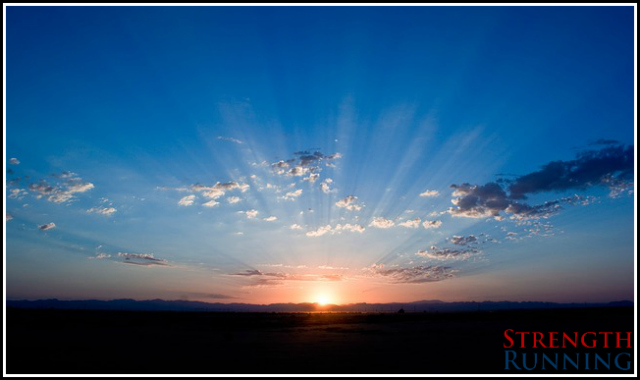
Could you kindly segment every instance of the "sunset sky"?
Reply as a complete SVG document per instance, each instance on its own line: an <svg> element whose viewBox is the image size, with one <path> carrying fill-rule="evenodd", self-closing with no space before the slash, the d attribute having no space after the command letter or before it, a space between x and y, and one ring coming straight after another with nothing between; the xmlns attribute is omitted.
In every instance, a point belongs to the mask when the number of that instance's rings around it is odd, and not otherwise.
<svg viewBox="0 0 640 380"><path fill-rule="evenodd" d="M6 205L5 289L7 299L183 299L216 302L274 303L279 302L404 302L429 299L449 301L493 300L579 302L603 302L634 298L634 8L628 7L21 7L6 7L5 199Z"/></svg>

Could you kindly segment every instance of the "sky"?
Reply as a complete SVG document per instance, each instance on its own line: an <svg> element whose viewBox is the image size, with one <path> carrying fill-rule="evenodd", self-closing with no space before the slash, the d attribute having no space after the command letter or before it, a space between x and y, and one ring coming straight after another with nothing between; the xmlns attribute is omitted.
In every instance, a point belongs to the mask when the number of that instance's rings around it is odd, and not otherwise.
<svg viewBox="0 0 640 380"><path fill-rule="evenodd" d="M326 302L497 301L606 302L634 298L634 109L634 7L535 7L81 7L7 6L5 40L5 290L7 299L160 299L234 303Z"/></svg>

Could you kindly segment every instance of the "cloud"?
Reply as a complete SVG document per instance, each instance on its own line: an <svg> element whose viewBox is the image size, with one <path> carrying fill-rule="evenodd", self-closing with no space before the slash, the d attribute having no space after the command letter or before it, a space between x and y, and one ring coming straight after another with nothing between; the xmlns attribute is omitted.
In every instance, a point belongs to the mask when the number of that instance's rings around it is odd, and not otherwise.
<svg viewBox="0 0 640 380"><path fill-rule="evenodd" d="M298 177L310 174L305 180L315 182L319 175L318 173L322 171L322 162L327 164L334 160L343 157L338 153L330 155L326 155L318 151L300 151L294 153L294 157L287 160L281 160L271 164L271 168L276 174L294 177Z"/></svg>
<svg viewBox="0 0 640 380"><path fill-rule="evenodd" d="M423 265L406 268L399 268L385 269L384 264L375 264L370 267L365 269L365 273L370 276L377 277L381 277L389 280L394 283L399 283L416 284L441 281L452 277L458 271L446 266L423 266Z"/></svg>
<svg viewBox="0 0 640 380"><path fill-rule="evenodd" d="M363 226L355 224L350 224L346 223L348 224L337 224L333 231L338 233L341 231L357 232L361 233L364 232L365 228Z"/></svg>
<svg viewBox="0 0 640 380"><path fill-rule="evenodd" d="M481 253L481 252L475 249L469 248L439 248L435 246L431 246L429 250L420 250L414 255L418 256L438 260L465 260L474 255Z"/></svg>
<svg viewBox="0 0 640 380"><path fill-rule="evenodd" d="M330 184L334 181L330 178L326 178L322 183L321 181L320 187L323 193L328 194L335 191L330 188Z"/></svg>
<svg viewBox="0 0 640 380"><path fill-rule="evenodd" d="M242 141L238 139L232 138L230 137L218 136L217 139L220 140L232 142L238 144L243 144L243 141Z"/></svg>
<svg viewBox="0 0 640 380"><path fill-rule="evenodd" d="M305 236L313 237L317 237L322 236L332 231L332 227L330 225L326 225L326 226L319 227L319 228L313 231L308 231Z"/></svg>
<svg viewBox="0 0 640 380"><path fill-rule="evenodd" d="M305 236L313 237L317 237L322 236L326 234L334 235L335 234L339 234L344 231L351 232L357 232L362 233L365 229L362 225L352 224L346 223L348 224L337 224L334 228L330 225L322 226L312 231L308 231Z"/></svg>
<svg viewBox="0 0 640 380"><path fill-rule="evenodd" d="M160 266L169 266L167 260L155 258L153 254L139 254L123 252L118 252L116 256L124 258L124 262L123 260L122 263L129 264L145 266L159 265Z"/></svg>
<svg viewBox="0 0 640 380"><path fill-rule="evenodd" d="M440 220L433 221L425 220L422 224L425 229L436 229L441 227L442 223Z"/></svg>
<svg viewBox="0 0 640 380"><path fill-rule="evenodd" d="M10 213L6 213L6 221L9 221L13 219L13 217Z"/></svg>
<svg viewBox="0 0 640 380"><path fill-rule="evenodd" d="M202 204L202 206L211 208L212 207L218 206L220 203L213 199Z"/></svg>
<svg viewBox="0 0 640 380"><path fill-rule="evenodd" d="M20 161L16 158L10 158L9 163L12 165L19 165L20 163Z"/></svg>
<svg viewBox="0 0 640 380"><path fill-rule="evenodd" d="M439 192L435 190L427 190L422 193L419 194L420 197L437 197L439 194Z"/></svg>
<svg viewBox="0 0 640 380"><path fill-rule="evenodd" d="M232 197L227 198L228 203L233 204L237 203L241 201L241 198L240 198L236 196L232 196Z"/></svg>
<svg viewBox="0 0 640 380"><path fill-rule="evenodd" d="M252 209L244 212L246 216L248 219L252 219L256 218L259 212L256 210Z"/></svg>
<svg viewBox="0 0 640 380"><path fill-rule="evenodd" d="M117 209L113 207L102 207L104 208L97 207L93 207L89 209L88 208L87 213L94 213L106 216L110 216L114 213L117 212Z"/></svg>
<svg viewBox="0 0 640 380"><path fill-rule="evenodd" d="M310 176L303 179L305 181L309 181L311 183L315 183L315 182L319 177L320 175L317 173L312 173L309 175Z"/></svg>
<svg viewBox="0 0 640 380"><path fill-rule="evenodd" d="M355 204L358 198L356 196L350 195L345 198L335 203L336 206L341 208L345 208L350 211L357 211L361 210L363 206Z"/></svg>
<svg viewBox="0 0 640 380"><path fill-rule="evenodd" d="M558 192L573 190L584 190L598 186L610 188L610 197L616 197L623 193L632 193L634 171L634 157L633 146L613 145L608 140L606 146L598 150L593 150L580 153L575 160L565 161L554 161L544 165L540 170L509 180L499 181L507 185L505 189L497 182L490 182L484 185L473 185L466 183L451 186L454 190L452 203L457 207L449 209L449 213L454 216L477 218L493 217L498 219L502 218L501 212L507 213L518 219L535 219L546 218L559 212L562 203L581 204L569 197L532 206L523 202L530 195L541 193Z"/></svg>
<svg viewBox="0 0 640 380"><path fill-rule="evenodd" d="M477 242L477 238L473 235L466 236L457 236L455 235L449 239L450 242L457 245L465 245Z"/></svg>
<svg viewBox="0 0 640 380"><path fill-rule="evenodd" d="M632 182L634 173L634 155L633 146L616 145L618 146L608 146L599 150L594 150L580 153L577 159L569 161L554 161L543 166L541 170L522 176L508 185L510 199L526 199L528 194L534 194L544 192L561 191L577 189L583 190L589 187L600 185L608 187L612 184Z"/></svg>
<svg viewBox="0 0 640 380"><path fill-rule="evenodd" d="M209 186L205 185L197 184L191 186L192 191L196 192L200 192L203 196L212 199L217 199L225 195L226 191L240 190L241 192L245 192L251 187L247 184L241 184L237 182L228 182L224 183L216 182L213 186Z"/></svg>
<svg viewBox="0 0 640 380"><path fill-rule="evenodd" d="M183 206L189 206L193 205L195 199L195 195L190 195L182 197L180 200L179 199L178 205Z"/></svg>
<svg viewBox="0 0 640 380"><path fill-rule="evenodd" d="M386 229L394 226L394 222L391 220L387 219L383 217L375 217L371 223L370 222L369 226L377 228Z"/></svg>
<svg viewBox="0 0 640 380"><path fill-rule="evenodd" d="M274 216L270 216L270 217L263 218L263 220L269 222L277 220L278 218Z"/></svg>
<svg viewBox="0 0 640 380"><path fill-rule="evenodd" d="M282 197L283 199L288 200L294 200L300 196L303 192L303 190L302 189L298 189L296 190L291 192L287 192L284 197Z"/></svg>
<svg viewBox="0 0 640 380"><path fill-rule="evenodd" d="M110 258L111 256L110 254L100 253L93 256L87 258L91 259L95 259L98 260Z"/></svg>
<svg viewBox="0 0 640 380"><path fill-rule="evenodd" d="M290 229L295 230L301 230L303 229L302 226L301 226L297 224L292 224L290 227Z"/></svg>
<svg viewBox="0 0 640 380"><path fill-rule="evenodd" d="M264 272L254 269L253 269L231 274L231 276L236 276L251 279L252 283L248 286L253 287L279 286L288 281L332 281L340 281L344 280L344 276L340 274L291 273L281 272ZM290 268L290 266L278 265L267 265L269 266L285 268Z"/></svg>
<svg viewBox="0 0 640 380"><path fill-rule="evenodd" d="M22 200L24 196L28 194L26 190L22 189L11 189L8 198Z"/></svg>
<svg viewBox="0 0 640 380"><path fill-rule="evenodd" d="M407 228L418 228L420 224L421 220L420 218L414 218L416 219L408 220L397 224L400 226Z"/></svg>
<svg viewBox="0 0 640 380"><path fill-rule="evenodd" d="M56 227L56 224L52 222L51 223L45 224L38 227L40 230L44 231L52 229Z"/></svg>
<svg viewBox="0 0 640 380"><path fill-rule="evenodd" d="M33 192L37 193L36 198L39 199L46 196L46 199L51 202L58 203L63 203L73 199L75 194L79 193L83 193L94 188L94 184L87 182L82 182L82 179L72 172L62 172L61 174L52 176L64 180L54 184L50 184L43 180L38 183L33 183L29 185L29 189Z"/></svg>

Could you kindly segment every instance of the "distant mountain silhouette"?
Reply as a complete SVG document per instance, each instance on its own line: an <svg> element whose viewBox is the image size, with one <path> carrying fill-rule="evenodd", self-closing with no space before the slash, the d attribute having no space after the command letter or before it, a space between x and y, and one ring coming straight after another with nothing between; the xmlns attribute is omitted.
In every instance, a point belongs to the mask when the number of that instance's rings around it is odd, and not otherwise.
<svg viewBox="0 0 640 380"><path fill-rule="evenodd" d="M115 310L144 311L204 311L227 312L311 312L316 311L339 312L396 312L400 309L410 312L465 312L534 309L549 309L599 307L632 307L634 302L626 300L604 303L562 303L522 301L524 302L504 301L462 302L446 302L438 300L425 300L406 303L359 303L340 305L328 305L320 306L314 303L280 303L264 305L240 303L213 303L179 300L163 300L159 299L147 300L119 299L106 301L100 300L73 300L67 301L55 299L33 301L23 300L6 301L6 308L32 309Z"/></svg>

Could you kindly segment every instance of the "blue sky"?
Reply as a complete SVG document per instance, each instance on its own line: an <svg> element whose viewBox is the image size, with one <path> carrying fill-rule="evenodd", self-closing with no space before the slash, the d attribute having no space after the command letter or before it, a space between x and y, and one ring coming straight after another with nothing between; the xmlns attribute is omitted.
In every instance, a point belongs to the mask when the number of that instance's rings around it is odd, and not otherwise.
<svg viewBox="0 0 640 380"><path fill-rule="evenodd" d="M475 300L609 301L634 298L634 7L6 7L6 293L8 298L186 299L225 302L382 302L426 299Z"/></svg>

